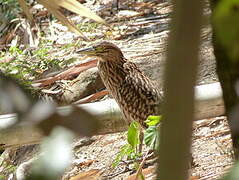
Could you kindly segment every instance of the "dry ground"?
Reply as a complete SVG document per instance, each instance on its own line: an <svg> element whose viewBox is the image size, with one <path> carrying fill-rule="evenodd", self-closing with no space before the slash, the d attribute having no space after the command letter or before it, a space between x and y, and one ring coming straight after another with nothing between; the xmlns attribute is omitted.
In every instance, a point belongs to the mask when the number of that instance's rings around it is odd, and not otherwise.
<svg viewBox="0 0 239 180"><path fill-rule="evenodd" d="M132 18L128 18L124 21L113 21L114 26L120 28L125 27L121 35L117 35L115 39L111 41L117 44L122 50L127 58L137 63L145 73L155 80L163 79L163 67L164 63L167 37L169 32L168 30L170 18L171 6L169 3L160 3L153 8L154 12L145 15ZM122 163L114 170L110 165L122 146L126 143L126 138L125 133L107 134L106 135L96 136L89 140L83 139L77 140L74 144L74 160L71 166L64 175L62 179L69 179L73 180L82 179L115 179L113 180L132 178L130 175L136 172L132 169L132 162ZM216 179L222 176L225 171L233 164L232 153L232 148L230 134L225 117L216 117L214 118L195 121L193 131L192 154L193 160L191 173L192 179L209 180ZM200 53L200 61L197 84L204 84L218 81L215 71L215 59L213 55L213 49L211 45L211 31L209 25L205 25L202 31L202 41ZM152 159L147 161L143 171L147 174L147 179L151 179L155 164ZM93 7L89 2L89 7L93 8L99 13L106 13L106 10L98 11L96 6ZM205 10L205 16L208 16L208 10ZM98 38L98 42L104 38Z"/></svg>
<svg viewBox="0 0 239 180"><path fill-rule="evenodd" d="M211 119L197 120L194 125L192 148L192 154L193 160L191 174L193 179L207 180L216 179L222 176L225 171L233 164L232 153L232 147L230 135L226 119L225 117L216 117ZM152 23L147 21L148 17L140 17L132 21L126 22L123 24L131 28L138 22L145 22L140 26L136 26L141 30L141 34L137 34L135 38L134 33L125 39L114 41L123 51L126 57L138 63L142 70L154 80L162 79L163 66L164 64L166 42L168 35L168 25L170 18L166 16L162 18L156 15L150 18L156 20ZM75 153L75 161L70 169L63 179L67 179L71 176L74 175L76 179L84 175L94 174L94 176L100 179L123 179L132 178L131 174L135 173L130 165L129 166L122 162L116 169L111 168L111 163L122 145L126 144L126 138L125 133L115 133L117 134L112 134L94 137L94 139L91 144L80 147L78 143ZM204 26L202 33L202 41L200 53L200 61L197 84L204 84L218 81L215 71L215 59L213 53L213 49L211 45L211 31L209 26ZM155 164L150 159L145 167L146 179L151 179ZM161 9L169 13L171 8L169 4L164 4Z"/></svg>
<svg viewBox="0 0 239 180"><path fill-rule="evenodd" d="M231 140L226 118L223 116L214 118L195 121L193 131L192 154L192 168L190 172L192 176L191 179L206 180L218 179L220 177L230 168L233 162L232 157L232 147ZM126 163L122 163L115 169L110 166L120 149L126 142L126 138L125 133L116 133L112 134L99 136L94 137L89 145L84 145L85 141L78 141L74 144L75 149L74 153L75 159L70 170L66 174L63 179L69 179L69 177L74 176L71 180L75 180L86 175L89 179L94 178L89 175L92 173L99 179L112 179L116 180L125 179L130 179L135 172L132 167L132 162L127 161L128 165ZM155 179L153 175L155 166L154 159L146 161L144 169L147 179ZM94 170L94 173L91 171Z"/></svg>

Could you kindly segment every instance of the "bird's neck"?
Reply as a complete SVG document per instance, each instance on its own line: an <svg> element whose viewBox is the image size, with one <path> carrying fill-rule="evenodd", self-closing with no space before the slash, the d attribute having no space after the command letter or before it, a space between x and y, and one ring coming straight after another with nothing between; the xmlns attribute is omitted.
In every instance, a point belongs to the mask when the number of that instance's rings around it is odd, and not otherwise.
<svg viewBox="0 0 239 180"><path fill-rule="evenodd" d="M124 58L123 54L109 54L106 56L101 56L100 59L101 57L100 61L107 62L111 62L116 64L120 64L125 62L125 58Z"/></svg>
<svg viewBox="0 0 239 180"><path fill-rule="evenodd" d="M124 70L124 63L126 62L126 58L125 60L124 58L119 61L115 62L116 61L99 61L98 63L98 67L100 74L101 77L103 82L104 82L105 86L111 86L106 88L111 89L112 86L120 86L121 83L123 83L124 79L126 76L126 74Z"/></svg>
<svg viewBox="0 0 239 180"><path fill-rule="evenodd" d="M116 58L104 60L99 60L98 62L98 66L105 66L109 69L118 69L118 68L122 69L124 65L127 61L124 57L118 57L116 60Z"/></svg>

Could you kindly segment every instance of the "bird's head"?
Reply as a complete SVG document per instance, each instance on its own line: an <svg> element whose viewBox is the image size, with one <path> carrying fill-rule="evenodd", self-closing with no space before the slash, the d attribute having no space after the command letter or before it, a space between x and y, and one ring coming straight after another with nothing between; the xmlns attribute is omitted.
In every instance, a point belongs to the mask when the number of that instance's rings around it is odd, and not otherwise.
<svg viewBox="0 0 239 180"><path fill-rule="evenodd" d="M81 49L77 51L78 53L87 55L88 56L94 57L98 57L100 61L121 61L119 60L123 59L123 54L119 48L115 45L113 43L107 42L102 42L100 43L92 46L92 47Z"/></svg>

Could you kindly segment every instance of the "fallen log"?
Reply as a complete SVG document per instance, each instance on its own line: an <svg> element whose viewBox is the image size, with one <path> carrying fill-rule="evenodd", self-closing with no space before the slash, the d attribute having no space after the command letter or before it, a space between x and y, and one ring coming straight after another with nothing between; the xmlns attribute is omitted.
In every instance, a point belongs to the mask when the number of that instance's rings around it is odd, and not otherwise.
<svg viewBox="0 0 239 180"><path fill-rule="evenodd" d="M116 102L112 99L108 99L103 101L92 103L78 105L78 106L91 113L98 119L101 125L98 130L97 134L104 134L120 132L127 130L127 125L123 119L119 108ZM195 99L196 103L195 120L199 119L203 119L216 117L224 114L224 105L222 97L222 92L221 88L220 83L211 83L213 84L201 85L195 87ZM5 147L9 147L23 145L28 144L39 143L43 136L43 135L39 129L33 126L17 126L12 129L2 129L15 122L16 122L17 118L16 114L8 114L6 115L0 115L0 146ZM58 107L57 109L58 113L63 115L71 111L71 106L65 106L63 107Z"/></svg>

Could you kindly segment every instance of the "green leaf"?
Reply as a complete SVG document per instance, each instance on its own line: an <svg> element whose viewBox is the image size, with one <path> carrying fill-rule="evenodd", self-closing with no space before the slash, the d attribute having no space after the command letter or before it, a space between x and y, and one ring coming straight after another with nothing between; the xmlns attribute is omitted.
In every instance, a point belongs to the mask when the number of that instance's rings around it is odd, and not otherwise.
<svg viewBox="0 0 239 180"><path fill-rule="evenodd" d="M122 160L124 156L128 155L132 148L130 144L127 144L122 147L121 148L120 152L118 153L115 159L112 164L112 166L114 169L117 165L118 167L119 162Z"/></svg>
<svg viewBox="0 0 239 180"><path fill-rule="evenodd" d="M134 148L136 148L136 147L139 143L139 138L140 126L138 122L134 121L130 124L128 131L127 140L130 145Z"/></svg>
<svg viewBox="0 0 239 180"><path fill-rule="evenodd" d="M144 140L145 144L151 148L152 149L157 150L159 146L159 127L153 126L149 126L146 130L144 134Z"/></svg>
<svg viewBox="0 0 239 180"><path fill-rule="evenodd" d="M237 61L239 57L239 43L238 38L239 40L239 22L238 24L239 14L238 8L239 4L239 0L229 0L231 1L225 0L221 0L217 5L214 10L212 16L212 21L215 27L215 31L217 40L219 40L222 45L227 49L227 54L229 55L230 59L236 62L238 62Z"/></svg>
<svg viewBox="0 0 239 180"><path fill-rule="evenodd" d="M160 123L161 120L161 116L150 116L152 115L148 116L147 120L145 120L145 123L149 126L155 126Z"/></svg>
<svg viewBox="0 0 239 180"><path fill-rule="evenodd" d="M239 163L238 162L231 168L230 172L227 173L224 178L221 179L223 180L238 180L239 178Z"/></svg>

